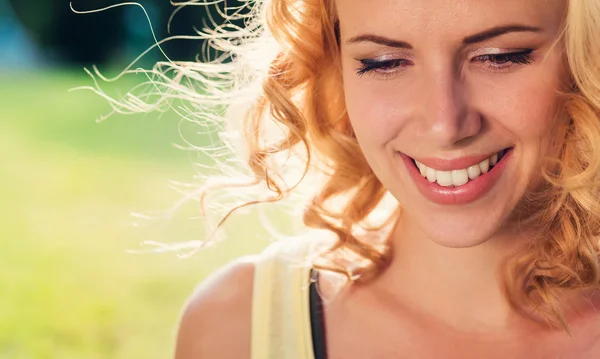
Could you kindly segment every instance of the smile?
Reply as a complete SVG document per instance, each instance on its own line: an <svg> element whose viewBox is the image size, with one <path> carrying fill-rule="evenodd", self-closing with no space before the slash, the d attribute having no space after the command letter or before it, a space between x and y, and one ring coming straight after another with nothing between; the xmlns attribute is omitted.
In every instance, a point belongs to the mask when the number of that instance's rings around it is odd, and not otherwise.
<svg viewBox="0 0 600 359"><path fill-rule="evenodd" d="M433 159L414 159L402 153L399 154L406 166L417 188L426 198L435 203L443 205L456 205L470 203L482 197L491 190L501 176L513 152L513 148L508 148L487 156L467 157L453 160Z"/></svg>
<svg viewBox="0 0 600 359"><path fill-rule="evenodd" d="M464 168L447 171L437 170L427 166L413 159L415 164L419 170L421 175L430 182L435 182L439 185L444 187L457 186L461 186L467 184L468 182L488 173L504 156L507 150L505 149L486 158L480 162Z"/></svg>

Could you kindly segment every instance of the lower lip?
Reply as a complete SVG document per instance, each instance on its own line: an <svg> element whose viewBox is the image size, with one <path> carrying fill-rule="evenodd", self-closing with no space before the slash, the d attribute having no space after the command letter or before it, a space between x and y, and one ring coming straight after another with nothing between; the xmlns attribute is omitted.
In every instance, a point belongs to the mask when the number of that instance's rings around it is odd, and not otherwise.
<svg viewBox="0 0 600 359"><path fill-rule="evenodd" d="M426 198L435 203L442 205L459 205L473 202L482 197L491 190L502 174L512 153L512 147L505 154L497 164L488 172L480 176L464 185L455 187L444 187L437 184L436 182L432 183L427 180L427 178L423 177L411 158L401 153L399 153L405 164L418 189Z"/></svg>

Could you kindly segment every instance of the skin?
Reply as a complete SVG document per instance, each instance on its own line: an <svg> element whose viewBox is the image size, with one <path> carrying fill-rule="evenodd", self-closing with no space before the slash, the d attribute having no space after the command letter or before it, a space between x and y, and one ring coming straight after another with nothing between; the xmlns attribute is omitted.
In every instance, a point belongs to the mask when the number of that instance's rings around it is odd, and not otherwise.
<svg viewBox="0 0 600 359"><path fill-rule="evenodd" d="M499 290L495 274L500 261L527 237L527 229L520 228L510 219L531 183L538 181L541 159L556 152L551 143L558 124L553 111L565 66L561 46L552 46L559 35L566 2L553 0L468 1L372 0L341 0L337 2L341 31L343 78L348 114L365 157L382 183L400 202L405 213L392 239L397 252L393 266L381 282L398 288L397 282L405 283L397 292L416 304L425 300L433 315L442 316L453 324L464 323L463 315L453 318L457 312L470 312L475 304L483 301L498 309L488 325L493 326L508 321L509 309ZM430 157L450 159L474 155L488 155L513 146L512 156L497 184L484 197L465 205L439 205L427 200L417 189L398 153L402 152L411 157ZM463 39L491 28L508 24L519 24L541 30L512 32L483 41L465 45ZM405 65L358 75L359 59L408 59ZM481 55L508 53L532 49L528 65L478 60ZM363 34L375 34L406 42L412 46L411 50L394 48L367 41L350 44L350 39ZM447 304L446 314L427 294L424 299L407 294L408 289L427 293L431 287L439 294L442 287L448 298L457 298L457 305ZM463 300L467 292L472 293L469 300ZM481 310L490 313L488 307Z"/></svg>
<svg viewBox="0 0 600 359"><path fill-rule="evenodd" d="M320 284L326 303L325 314L328 355L332 359L375 358L600 358L599 299L592 296L569 297L564 306L571 328L571 338L559 330L552 330L516 313L503 295L497 273L501 261L528 238L529 230L515 225L516 209L526 194L539 180L539 167L544 156L555 156L559 124L566 119L556 115L557 91L568 77L561 44L554 45L560 33L566 0L337 0L340 31L344 90L349 118L364 154L377 177L403 207L405 213L391 235L395 255L389 268L368 285L352 286L334 294L328 274L321 275ZM175 358L249 358L253 259L244 259L223 270L201 285L183 314ZM489 193L475 201L461 206L433 204L418 192L397 152L413 157L453 158L494 153L510 146L514 150L502 176ZM493 27L509 24L534 27L540 30L514 32L464 45L464 39ZM484 55L514 52L532 48L527 64L514 64L480 59ZM356 74L362 59L402 60L375 72ZM349 41L366 33L408 43L411 49L386 46L369 41Z"/></svg>
<svg viewBox="0 0 600 359"><path fill-rule="evenodd" d="M528 184L538 178L540 160L551 152L548 141L556 125L551 113L559 84L561 70L564 66L561 46L551 47L558 36L565 2L556 0L530 1L513 0L500 2L485 0L439 1L341 0L337 2L341 28L344 90L349 117L363 152L373 170L384 185L399 201L423 237L445 247L472 247L489 241L505 233L513 237L515 230L506 221L524 194ZM513 159L501 180L486 197L468 205L444 206L427 201L416 189L397 153L402 152L411 157L430 157L450 159L474 155L489 155L509 147L514 147ZM478 43L463 46L462 39L492 27L508 24L521 24L542 29L538 32L523 31L510 33ZM516 52L525 49L533 49L529 65L506 63L501 70L491 61L476 60L479 55ZM407 59L411 63L380 71L357 76L358 59ZM349 39L365 33L380 35L407 42L413 46L412 50L391 48L368 41L348 44Z"/></svg>

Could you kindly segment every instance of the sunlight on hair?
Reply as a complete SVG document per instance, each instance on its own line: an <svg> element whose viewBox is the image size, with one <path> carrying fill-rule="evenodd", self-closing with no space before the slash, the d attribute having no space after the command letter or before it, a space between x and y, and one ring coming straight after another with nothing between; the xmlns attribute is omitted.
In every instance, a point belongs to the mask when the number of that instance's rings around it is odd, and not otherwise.
<svg viewBox="0 0 600 359"><path fill-rule="evenodd" d="M105 98L113 109L108 115L158 111L175 111L184 123L192 123L211 138L211 145L199 146L186 139L182 150L198 152L214 161L214 166L197 164L199 184L170 183L182 199L161 214L135 215L140 220L171 218L184 203L198 200L208 232L203 240L179 244L148 243L158 250L196 250L213 242L215 234L231 214L246 207L273 204L295 213L301 212L305 230L326 234L332 239L331 244L318 260L318 267L345 275L351 281L366 281L382 271L389 264L391 252L384 235L402 211L373 173L362 154L348 120L341 83L335 8L332 0L240 1L240 7L228 8L223 0L207 1L171 2L176 7L168 23L169 29L175 15L186 6L214 7L202 29L196 29L196 36L173 36L157 41L115 77L107 78L95 67L86 70L94 84L73 89L91 91ZM563 39L575 86L563 94L566 100L564 111L571 120L564 132L566 142L559 161L549 162L543 176L552 187L530 203L538 210L525 220L540 225L540 234L524 252L512 259L506 266L506 290L515 306L535 308L553 325L568 329L557 303L561 291L597 287L600 280L598 262L598 239L600 228L600 81L599 2L571 0ZM162 51L161 44L174 39L202 40L221 55L211 61L173 62ZM148 80L131 89L123 98L115 99L103 91L98 80L114 81L128 74L141 74ZM139 59L156 47L167 58L150 69L132 69ZM129 2L96 10L74 12L86 14L122 6L144 6ZM358 238L377 237L371 243ZM152 25L144 9L152 32Z"/></svg>

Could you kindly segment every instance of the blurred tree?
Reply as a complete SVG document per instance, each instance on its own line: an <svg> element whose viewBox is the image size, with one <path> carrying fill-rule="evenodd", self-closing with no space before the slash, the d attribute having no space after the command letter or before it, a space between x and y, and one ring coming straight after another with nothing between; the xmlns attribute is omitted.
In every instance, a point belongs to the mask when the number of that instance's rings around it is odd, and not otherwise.
<svg viewBox="0 0 600 359"><path fill-rule="evenodd" d="M53 60L82 64L97 63L103 63L110 59L118 50L124 34L123 13L118 11L108 11L90 15L78 15L72 12L67 1L63 0L49 0L35 1L35 5L29 1L9 0L21 22L29 31L31 36L45 53ZM106 1L100 0L86 0L84 5L74 1L74 6L82 10L98 8L106 6Z"/></svg>
<svg viewBox="0 0 600 359"><path fill-rule="evenodd" d="M77 64L101 64L111 60L130 61L154 43L150 29L142 9L137 6L126 6L91 14L77 14L71 11L68 0L44 0L30 1L8 0L18 18L30 33L32 39L37 42L49 59ZM138 0L150 16L157 39L163 39L171 35L195 35L195 29L201 29L210 23L206 10L210 11L215 21L222 21L215 7L197 6L187 6L176 13L168 32L167 25L168 19L176 8L169 0ZM172 40L161 46L170 58L176 60L194 60L196 56L202 52L203 42L199 40ZM73 8L82 11L98 9L124 2L115 0L72 0ZM230 8L243 4L238 0L227 0L217 5L222 9L226 6ZM157 51L152 51L142 63L154 63L161 54Z"/></svg>
<svg viewBox="0 0 600 359"><path fill-rule="evenodd" d="M6 0L0 0L0 42L3 46L0 46L0 68L18 68L37 66L42 64L36 49L31 40L25 33L22 27L15 17L14 13Z"/></svg>

